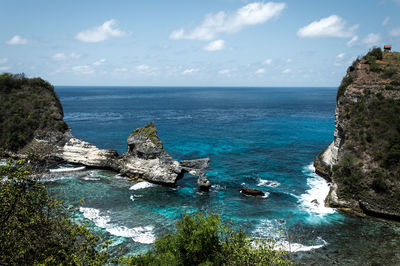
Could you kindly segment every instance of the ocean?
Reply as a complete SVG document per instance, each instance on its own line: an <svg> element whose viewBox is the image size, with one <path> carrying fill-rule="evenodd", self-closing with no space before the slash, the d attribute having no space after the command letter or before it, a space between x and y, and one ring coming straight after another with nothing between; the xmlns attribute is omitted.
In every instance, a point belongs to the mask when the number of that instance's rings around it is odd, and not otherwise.
<svg viewBox="0 0 400 266"><path fill-rule="evenodd" d="M74 135L101 148L116 149L120 153L127 152L126 140L131 131L151 121L155 122L161 139L167 152L177 160L209 157L211 161L207 174L212 186L209 192L198 191L195 177L188 174L173 188L129 180L115 172L97 169L74 169L80 171L68 171L79 166L57 165L45 180L51 194L70 206L77 206L75 220L85 223L104 238L113 240L109 251L114 255L142 253L151 248L156 238L172 230L174 224L186 213L202 212L219 214L225 220L230 220L254 237L276 240L276 246L291 251L295 261L306 264L329 265L338 262L342 264L380 263L395 264L400 262L400 226L396 223L375 219L362 219L341 214L334 209L323 207L323 201L329 190L329 185L314 173L313 160L333 140L336 88L316 87L292 88L198 87L70 87L57 86L55 89L64 107L64 119L72 129ZM244 186L261 190L267 195L263 198L249 197L241 194L240 189ZM85 200L79 206L79 199Z"/></svg>

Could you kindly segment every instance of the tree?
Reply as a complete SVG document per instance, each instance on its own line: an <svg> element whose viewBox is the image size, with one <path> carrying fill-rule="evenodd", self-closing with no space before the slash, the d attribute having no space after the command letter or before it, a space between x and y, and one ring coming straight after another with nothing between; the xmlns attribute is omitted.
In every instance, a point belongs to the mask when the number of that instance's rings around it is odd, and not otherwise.
<svg viewBox="0 0 400 266"><path fill-rule="evenodd" d="M48 194L44 185L39 180L38 165L28 163L24 160L15 161L9 160L6 165L0 166L0 244L0 265L36 265L40 264L86 265L99 265L108 261L108 253L101 249L106 247L107 243L99 244L99 238L94 236L84 225L77 225L70 220L70 211L62 203L51 198Z"/></svg>
<svg viewBox="0 0 400 266"><path fill-rule="evenodd" d="M133 257L126 257L120 260L119 263L130 265L292 265L288 255L285 251L274 249L273 242L257 241L247 236L240 228L234 229L232 225L222 224L219 216L214 214L207 215L199 214L185 215L182 220L177 223L176 228L176 232L170 233L156 240L154 249L144 254Z"/></svg>

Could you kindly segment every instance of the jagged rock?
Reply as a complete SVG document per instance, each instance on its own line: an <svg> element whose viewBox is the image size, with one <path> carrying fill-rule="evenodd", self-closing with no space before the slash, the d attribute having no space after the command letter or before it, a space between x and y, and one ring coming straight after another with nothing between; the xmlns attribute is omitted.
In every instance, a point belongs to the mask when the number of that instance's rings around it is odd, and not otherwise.
<svg viewBox="0 0 400 266"><path fill-rule="evenodd" d="M158 137L157 130L153 122L152 122L143 127L137 129L131 133L127 140L128 146L127 152L120 156L115 150L107 150L99 149L94 145L76 138L71 135L59 154L54 155L67 162L83 164L87 166L111 169L119 172L129 177L145 179L150 182L171 186L175 185L177 180L183 177L184 171L178 161L174 160L163 148L163 144ZM206 187L209 183L204 176L201 180L202 187Z"/></svg>
<svg viewBox="0 0 400 266"><path fill-rule="evenodd" d="M310 202L313 203L315 206L319 206L319 203L317 199L315 199Z"/></svg>
<svg viewBox="0 0 400 266"><path fill-rule="evenodd" d="M62 153L62 159L68 162L73 163L82 164L88 166L103 168L111 169L116 170L117 166L116 159L118 158L118 154L116 150L103 150L98 148L94 145L73 137L64 145Z"/></svg>
<svg viewBox="0 0 400 266"><path fill-rule="evenodd" d="M200 190L205 191L209 191L209 190L211 186L211 182L203 175L202 175L198 177L197 182L198 187L199 185Z"/></svg>
<svg viewBox="0 0 400 266"><path fill-rule="evenodd" d="M210 162L210 158L200 158L202 159L188 160L181 160L180 165L183 170L184 171L196 176L198 176L197 183L200 189L204 191L208 191L211 186L211 182L209 181L205 175L205 172L208 167Z"/></svg>
<svg viewBox="0 0 400 266"><path fill-rule="evenodd" d="M133 131L127 139L128 149L127 153L136 157L144 159L154 159L159 157L165 153L162 141L159 139L156 126L155 126L154 122L151 122L146 125Z"/></svg>
<svg viewBox="0 0 400 266"><path fill-rule="evenodd" d="M241 194L242 193L246 195L257 196L265 196L264 192L263 192L260 190L248 188L242 188L241 190Z"/></svg>

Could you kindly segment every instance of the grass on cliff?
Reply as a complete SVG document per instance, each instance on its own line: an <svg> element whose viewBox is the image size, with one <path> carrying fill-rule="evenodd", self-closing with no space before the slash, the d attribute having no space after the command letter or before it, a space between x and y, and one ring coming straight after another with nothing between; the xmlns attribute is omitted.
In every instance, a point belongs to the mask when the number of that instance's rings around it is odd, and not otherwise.
<svg viewBox="0 0 400 266"><path fill-rule="evenodd" d="M130 134L134 135L141 136L145 137L149 139L156 145L160 147L163 145L162 141L159 139L157 129L154 123L155 122L151 122L141 128L139 128L137 129Z"/></svg>
<svg viewBox="0 0 400 266"><path fill-rule="evenodd" d="M64 132L68 127L62 119L63 114L62 107L52 85L40 78L27 78L22 74L14 74L5 73L0 75L0 148L16 151L23 147L32 140L35 130L48 130Z"/></svg>

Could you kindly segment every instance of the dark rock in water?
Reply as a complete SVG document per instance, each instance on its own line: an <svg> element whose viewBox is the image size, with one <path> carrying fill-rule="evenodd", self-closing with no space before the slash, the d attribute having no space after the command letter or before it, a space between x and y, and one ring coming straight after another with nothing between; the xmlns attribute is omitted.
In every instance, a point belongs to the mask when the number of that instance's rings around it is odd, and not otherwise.
<svg viewBox="0 0 400 266"><path fill-rule="evenodd" d="M319 203L317 199L315 199L310 202L317 206L319 205Z"/></svg>
<svg viewBox="0 0 400 266"><path fill-rule="evenodd" d="M188 160L184 160L180 162L180 165L183 171L189 173L193 175L198 176L197 184L201 190L206 191L208 191L211 186L210 182L205 175L205 172L209 165L210 159L208 158L200 158L202 159Z"/></svg>
<svg viewBox="0 0 400 266"><path fill-rule="evenodd" d="M241 190L241 194L242 193L246 195L257 196L265 196L264 192L263 192L260 190L248 188L242 188Z"/></svg>
<svg viewBox="0 0 400 266"><path fill-rule="evenodd" d="M198 177L197 182L198 187L199 185L200 190L205 191L209 191L209 190L211 186L211 182L203 175L202 175Z"/></svg>

